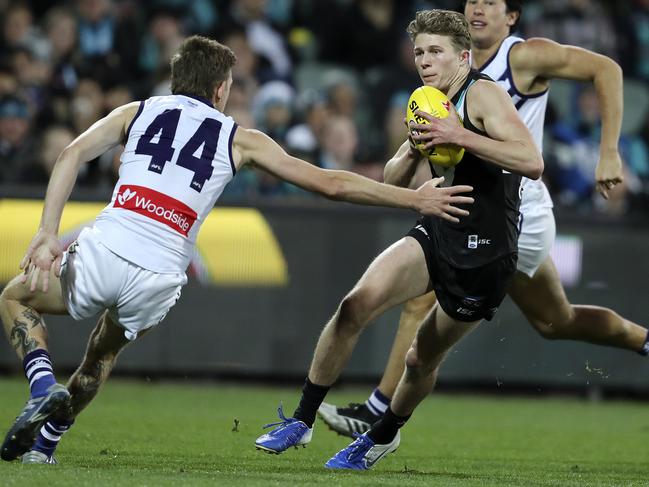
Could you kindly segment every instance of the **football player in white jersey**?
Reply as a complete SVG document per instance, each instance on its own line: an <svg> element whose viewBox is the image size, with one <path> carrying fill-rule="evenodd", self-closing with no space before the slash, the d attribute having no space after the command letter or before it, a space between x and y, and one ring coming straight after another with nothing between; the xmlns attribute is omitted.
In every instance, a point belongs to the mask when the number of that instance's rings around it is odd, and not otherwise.
<svg viewBox="0 0 649 487"><path fill-rule="evenodd" d="M623 179L622 164L618 148L622 115L622 73L618 65L609 58L574 46L562 45L545 38L524 39L509 34L516 28L522 11L522 0L466 0L464 12L470 24L472 67L490 76L508 91L537 144L541 149L543 125L550 81L559 78L593 83L598 95L602 124L599 161L596 168L597 189L606 199L610 190ZM603 307L571 304L566 296L557 271L549 254L555 237L555 224L551 200L543 181L524 179L521 201L521 232L519 236L518 269L507 292L530 323L544 338L576 340L626 349L646 355L649 351L647 329L622 317L612 310ZM437 300L433 292L405 303L398 329L381 382L364 403L353 403L341 408L324 402L318 411L330 428L346 436L364 432L387 409L403 371L404 359L419 326ZM403 165L402 161L392 161L386 166L385 182L398 184L392 165ZM419 131L433 130L438 121L431 118L431 124Z"/></svg>
<svg viewBox="0 0 649 487"><path fill-rule="evenodd" d="M274 141L259 131L240 128L223 113L228 97L236 58L229 48L205 37L195 36L186 39L171 60L171 94L121 106L76 138L59 156L48 186L40 226L19 267L25 270L5 287L0 298L0 313L8 338L22 360L30 386L30 399L1 444L0 457L9 461L22 456L23 463L53 463L53 453L62 435L106 380L122 348L160 322L179 297L199 227L230 179L246 163L254 164L287 181L334 199L365 204L409 208L455 222L469 212L453 205L473 203L472 197L459 195L471 191L471 186L439 188L442 177L412 190L381 184L350 172L323 170L285 153ZM111 201L88 229L64 253L58 235L60 219L80 166L120 143L125 143L118 180ZM47 332L41 314L70 314L75 320L102 314L90 338L83 361L65 388L55 381L48 349Z"/></svg>

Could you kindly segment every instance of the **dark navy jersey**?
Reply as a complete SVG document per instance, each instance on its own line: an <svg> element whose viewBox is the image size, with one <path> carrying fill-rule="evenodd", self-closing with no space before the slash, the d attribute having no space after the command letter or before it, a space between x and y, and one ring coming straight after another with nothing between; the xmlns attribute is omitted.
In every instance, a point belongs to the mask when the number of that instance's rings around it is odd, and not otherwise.
<svg viewBox="0 0 649 487"><path fill-rule="evenodd" d="M521 176L510 173L466 150L460 164L450 169L431 164L432 173L445 178L444 185L469 185L474 188L471 195L474 199L474 204L464 206L470 212L470 216L460 217L460 223L452 223L440 218L430 217L428 224L439 251L439 257L444 259L453 266L459 268L474 268L483 266L502 256L517 253L518 228ZM492 80L487 76L472 69L464 84L452 100L463 120L465 129L487 137L486 133L476 128L468 117L467 92L476 80Z"/></svg>

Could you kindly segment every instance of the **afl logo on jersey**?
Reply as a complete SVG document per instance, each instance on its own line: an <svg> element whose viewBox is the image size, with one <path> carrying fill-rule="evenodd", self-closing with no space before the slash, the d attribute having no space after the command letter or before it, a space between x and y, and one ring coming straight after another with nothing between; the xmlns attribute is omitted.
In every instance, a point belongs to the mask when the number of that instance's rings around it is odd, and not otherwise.
<svg viewBox="0 0 649 487"><path fill-rule="evenodd" d="M116 208L121 208L132 211L157 221L168 226L186 237L197 218L196 212L182 202L160 192L142 186L132 185L123 185L119 188L118 193L113 205Z"/></svg>

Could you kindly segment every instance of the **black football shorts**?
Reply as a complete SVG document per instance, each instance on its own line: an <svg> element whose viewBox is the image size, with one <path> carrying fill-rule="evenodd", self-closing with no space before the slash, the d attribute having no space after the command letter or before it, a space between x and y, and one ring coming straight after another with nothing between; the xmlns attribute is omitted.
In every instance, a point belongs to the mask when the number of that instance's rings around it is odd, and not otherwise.
<svg viewBox="0 0 649 487"><path fill-rule="evenodd" d="M460 321L469 322L477 321L481 319L491 320L497 311L506 294L508 283L516 270L517 258L517 252L507 254L481 267L469 268L458 268L448 263L435 244L434 239L429 238L429 229L418 224L409 231L407 235L416 239L423 249L433 289L435 293L440 306L449 316Z"/></svg>

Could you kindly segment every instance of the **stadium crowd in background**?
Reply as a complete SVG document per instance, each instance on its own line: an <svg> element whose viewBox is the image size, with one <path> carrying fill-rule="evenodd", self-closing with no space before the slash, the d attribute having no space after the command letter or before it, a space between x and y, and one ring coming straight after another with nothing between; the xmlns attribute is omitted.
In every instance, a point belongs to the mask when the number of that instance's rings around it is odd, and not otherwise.
<svg viewBox="0 0 649 487"><path fill-rule="evenodd" d="M381 180L386 159L393 153L405 134L403 119L408 94L420 83L412 62L412 48L403 27L416 10L427 8L462 9L462 0L176 0L114 0L22 1L0 0L0 184L46 185L57 154L78 134L112 109L127 102L169 92L169 57L185 36L197 33L212 37L232 47L238 58L227 112L243 127L258 127L291 151L322 167L348 169ZM612 203L606 204L593 192L600 126L596 100L592 91L576 84L551 92L545 152L546 180L558 207L570 207L585 213L597 212L618 215L646 210L649 199L649 17L649 0L610 2L599 0L525 1L525 16L520 32L524 37L541 35L608 55L622 64L627 94L621 151L626 163L625 184L616 189ZM310 197L298 189L265 174L250 171L243 174L229 186L223 198L296 195ZM116 180L120 150L103 155L80 176L79 185L108 192Z"/></svg>

